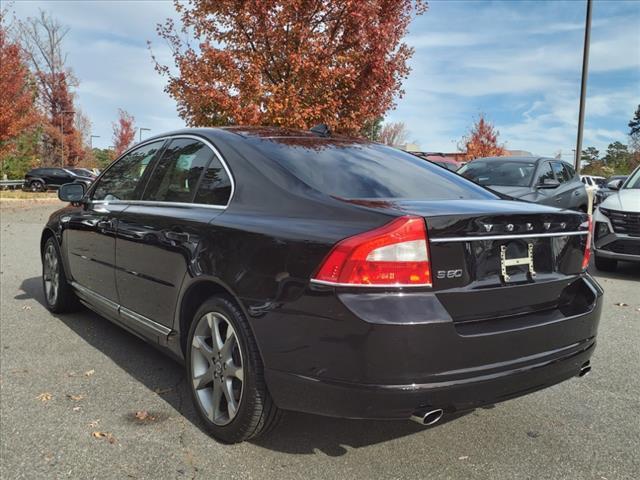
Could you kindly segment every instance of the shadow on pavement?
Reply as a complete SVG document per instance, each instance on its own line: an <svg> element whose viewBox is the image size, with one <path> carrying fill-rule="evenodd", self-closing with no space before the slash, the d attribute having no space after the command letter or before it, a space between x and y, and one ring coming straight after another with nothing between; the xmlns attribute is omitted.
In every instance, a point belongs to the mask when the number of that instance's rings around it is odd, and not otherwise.
<svg viewBox="0 0 640 480"><path fill-rule="evenodd" d="M620 280L636 280L640 279L640 263L618 261L616 270L612 272L608 272L597 269L593 263L589 266L589 273L595 277L596 279L601 278Z"/></svg>
<svg viewBox="0 0 640 480"><path fill-rule="evenodd" d="M204 431L199 418L190 401L182 366L149 344L88 309L83 309L76 313L61 315L50 314L59 320L89 344L111 359L121 368L165 401L198 428ZM287 411L282 422L276 429L264 437L251 441L254 445L267 449L293 454L311 454L319 450L330 456L340 456L349 453L345 446L356 448L384 442L423 431L424 427L409 421L366 421L337 419ZM33 299L45 306L40 276L23 280L21 287L22 293L14 297L19 300ZM469 413L465 412L446 417L432 429Z"/></svg>

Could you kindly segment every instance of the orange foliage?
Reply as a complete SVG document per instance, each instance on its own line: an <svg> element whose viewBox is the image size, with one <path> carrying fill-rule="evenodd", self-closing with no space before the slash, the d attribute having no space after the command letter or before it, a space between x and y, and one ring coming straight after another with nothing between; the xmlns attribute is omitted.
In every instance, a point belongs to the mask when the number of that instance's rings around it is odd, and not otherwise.
<svg viewBox="0 0 640 480"><path fill-rule="evenodd" d="M133 144L135 137L134 117L127 112L119 108L118 113L118 120L112 124L113 132L113 143L116 157L120 155L125 151Z"/></svg>
<svg viewBox="0 0 640 480"><path fill-rule="evenodd" d="M156 61L156 70L169 79L165 90L177 101L179 114L188 124L205 126L234 124L271 125L306 129L318 123L325 123L335 132L357 133L367 120L373 120L395 106L395 96L402 96L401 83L410 71L407 63L414 51L402 41L414 12L421 15L428 7L424 0L251 0L240 2L233 0L192 0L186 6L176 1L176 8L181 15L183 29L177 29L171 20L158 27L158 33L171 45L178 74ZM182 39L187 31L193 32L198 48L184 43Z"/></svg>
<svg viewBox="0 0 640 480"><path fill-rule="evenodd" d="M504 145L498 145L498 139L499 133L490 122L487 121L482 113L467 136L463 137L459 145L459 150L466 153L464 157L467 160L484 157L500 156L504 154L505 150Z"/></svg>
<svg viewBox="0 0 640 480"><path fill-rule="evenodd" d="M11 142L22 133L37 124L39 116L35 106L36 90L31 78L19 45L10 41L7 37L4 27L0 23L0 149L2 153L12 150Z"/></svg>

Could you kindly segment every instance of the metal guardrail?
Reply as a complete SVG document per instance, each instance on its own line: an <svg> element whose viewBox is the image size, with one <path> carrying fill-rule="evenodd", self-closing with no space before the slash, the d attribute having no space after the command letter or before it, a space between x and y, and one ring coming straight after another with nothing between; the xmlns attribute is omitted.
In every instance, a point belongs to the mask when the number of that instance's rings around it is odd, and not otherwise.
<svg viewBox="0 0 640 480"><path fill-rule="evenodd" d="M0 180L0 189L11 189L22 188L24 185L24 180Z"/></svg>

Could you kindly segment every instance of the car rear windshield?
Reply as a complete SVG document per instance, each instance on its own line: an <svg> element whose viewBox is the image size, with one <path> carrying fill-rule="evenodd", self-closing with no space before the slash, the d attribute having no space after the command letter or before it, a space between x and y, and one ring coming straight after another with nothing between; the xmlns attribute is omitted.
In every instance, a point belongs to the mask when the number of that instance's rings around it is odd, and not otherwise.
<svg viewBox="0 0 640 480"><path fill-rule="evenodd" d="M262 140L256 147L269 158L275 161L309 186L328 195L349 199L402 199L425 200L475 199L494 199L494 195L449 171L414 156L393 148L376 144L344 142L302 138Z"/></svg>
<svg viewBox="0 0 640 480"><path fill-rule="evenodd" d="M475 160L461 167L457 172L461 175L481 185L498 186L516 186L525 187L530 185L535 168L535 162L509 161L499 161L493 160L489 161Z"/></svg>

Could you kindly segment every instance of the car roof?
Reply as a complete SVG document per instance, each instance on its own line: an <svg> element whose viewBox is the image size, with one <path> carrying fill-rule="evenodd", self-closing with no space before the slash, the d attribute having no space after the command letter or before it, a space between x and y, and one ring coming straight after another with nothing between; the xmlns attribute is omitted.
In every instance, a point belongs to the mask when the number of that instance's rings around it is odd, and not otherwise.
<svg viewBox="0 0 640 480"><path fill-rule="evenodd" d="M560 160L546 157L530 156L500 156L498 157L482 157L474 159L469 163L479 160L486 161L502 161L525 162L536 162L544 160Z"/></svg>

